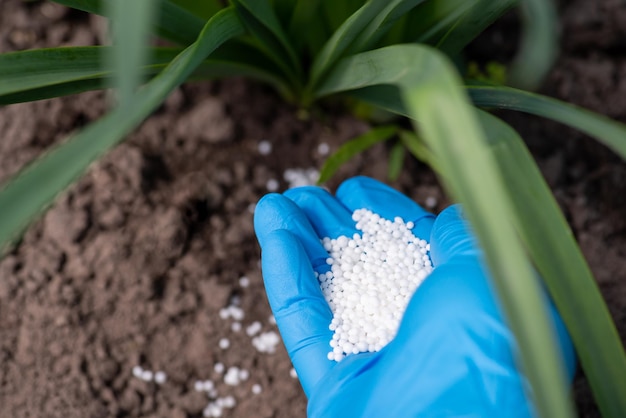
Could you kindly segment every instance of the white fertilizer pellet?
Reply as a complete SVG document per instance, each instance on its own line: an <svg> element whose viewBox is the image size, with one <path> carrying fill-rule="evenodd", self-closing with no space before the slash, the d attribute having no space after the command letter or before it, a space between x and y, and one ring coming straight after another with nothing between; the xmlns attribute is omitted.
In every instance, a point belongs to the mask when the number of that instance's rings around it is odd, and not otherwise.
<svg viewBox="0 0 626 418"><path fill-rule="evenodd" d="M319 171L314 168L289 168L284 171L283 176L284 180L288 183L288 188L292 188L306 186L315 185L319 178Z"/></svg>
<svg viewBox="0 0 626 418"><path fill-rule="evenodd" d="M144 369L140 366L134 366L132 369L132 375L137 378L146 382L150 382L154 381L155 383L160 385L165 383L167 381L167 377L166 373L162 371L158 371L154 372L153 371Z"/></svg>
<svg viewBox="0 0 626 418"><path fill-rule="evenodd" d="M220 348L224 350L229 348L230 347L230 343L229 339L225 338L221 338L218 343Z"/></svg>
<svg viewBox="0 0 626 418"><path fill-rule="evenodd" d="M219 314L220 318L226 320L226 319L231 318L235 320L236 321L240 321L243 319L244 315L244 311L240 308L234 305L229 305L228 307L220 309Z"/></svg>
<svg viewBox="0 0 626 418"><path fill-rule="evenodd" d="M132 373L134 377L139 378L141 378L143 371L142 367L138 366L134 366L132 369Z"/></svg>
<svg viewBox="0 0 626 418"><path fill-rule="evenodd" d="M217 400L221 406L222 405L225 408L233 408L236 404L235 398L234 397L229 395L223 398L220 398Z"/></svg>
<svg viewBox="0 0 626 418"><path fill-rule="evenodd" d="M238 376L240 381L246 381L249 377L249 371L245 369L241 369L239 370L239 374Z"/></svg>
<svg viewBox="0 0 626 418"><path fill-rule="evenodd" d="M251 337L252 337L261 331L262 327L261 323L257 321L256 321L247 326L246 329L246 334Z"/></svg>
<svg viewBox="0 0 626 418"><path fill-rule="evenodd" d="M260 352L265 353L275 353L276 347L280 342L280 338L277 333L273 331L269 331L261 334L253 338L252 341L253 346Z"/></svg>
<svg viewBox="0 0 626 418"><path fill-rule="evenodd" d="M236 367L230 367L226 372L223 379L225 384L232 386L237 386L240 382L241 381L240 376L240 369Z"/></svg>
<svg viewBox="0 0 626 418"><path fill-rule="evenodd" d="M214 365L214 371L219 374L221 374L224 372L225 368L224 364L220 362L219 362Z"/></svg>
<svg viewBox="0 0 626 418"><path fill-rule="evenodd" d="M263 140L258 143L258 152L262 155L268 155L271 153L272 149L272 145L269 141L265 140Z"/></svg>
<svg viewBox="0 0 626 418"><path fill-rule="evenodd" d="M208 418L213 417L221 417L224 409L230 409L234 408L236 404L236 399L232 396L223 397L217 398L214 402L210 402L203 410L203 416Z"/></svg>
<svg viewBox="0 0 626 418"><path fill-rule="evenodd" d="M236 332L240 332L242 328L242 324L239 322L233 322L231 325L231 331Z"/></svg>
<svg viewBox="0 0 626 418"><path fill-rule="evenodd" d="M273 192L277 191L278 190L280 185L278 181L278 180L271 178L266 183L266 187L268 191Z"/></svg>
<svg viewBox="0 0 626 418"><path fill-rule="evenodd" d="M367 209L357 209L352 217L361 234L355 233L352 238L341 236L335 239L323 238L321 243L331 256L326 260L331 270L317 274L322 291L333 313L333 318L329 327L334 333L330 345L329 360L340 361L347 355L380 350L393 339L407 305L415 290L432 271L427 242L414 236L411 231L414 226L412 222L405 223L399 216L392 221L385 219Z"/></svg>
<svg viewBox="0 0 626 418"><path fill-rule="evenodd" d="M209 380L199 380L194 383L194 390L198 392L209 392L213 390L215 386L214 385L213 381Z"/></svg>
<svg viewBox="0 0 626 418"><path fill-rule="evenodd" d="M260 384L253 384L251 390L253 394L257 395L261 393L262 392L262 388Z"/></svg>
<svg viewBox="0 0 626 418"><path fill-rule="evenodd" d="M427 208L432 209L436 206L438 202L437 198L433 196L430 196L426 198L425 205Z"/></svg>
<svg viewBox="0 0 626 418"><path fill-rule="evenodd" d="M239 280L239 284L242 288L246 288L249 286L250 282L249 278L246 276L242 276Z"/></svg>
<svg viewBox="0 0 626 418"><path fill-rule="evenodd" d="M157 371L154 375L154 379L155 383L159 384L164 384L167 380L167 376L165 372L161 371Z"/></svg>
<svg viewBox="0 0 626 418"><path fill-rule="evenodd" d="M148 370L144 370L141 375L140 378L142 380L149 382L153 380L154 374L152 371Z"/></svg>
<svg viewBox="0 0 626 418"><path fill-rule="evenodd" d="M290 376L294 379L298 378L297 372L296 372L295 368L292 367L290 370Z"/></svg>
<svg viewBox="0 0 626 418"><path fill-rule="evenodd" d="M328 154L330 151L330 147L327 143L323 142L319 144L317 148L318 153L323 156L328 155Z"/></svg>

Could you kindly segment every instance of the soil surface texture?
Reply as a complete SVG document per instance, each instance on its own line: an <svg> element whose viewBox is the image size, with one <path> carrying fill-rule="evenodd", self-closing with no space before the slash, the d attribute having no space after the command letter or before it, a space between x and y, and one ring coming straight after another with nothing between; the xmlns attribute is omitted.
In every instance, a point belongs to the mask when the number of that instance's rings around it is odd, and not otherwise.
<svg viewBox="0 0 626 418"><path fill-rule="evenodd" d="M210 402L232 395L236 405L225 409L224 417L306 417L306 400L282 343L261 347L258 341L278 333L264 292L259 263L260 252L253 232L252 217L255 203L267 192L290 187L287 169L319 169L327 155L349 139L367 130L369 125L338 110L304 113L282 102L271 89L236 79L190 84L181 87L130 137L97 163L27 230L21 242L0 261L0 417L149 417L198 418ZM508 113L502 115L522 133L553 190L594 273L622 337L626 338L626 164L597 142L563 126L526 115ZM626 122L626 4L619 0L561 1L562 53L542 92ZM108 97L103 91L0 108L0 184L47 149L106 112ZM0 0L0 52L48 46L101 44L103 20L50 3ZM407 157L401 178L390 183L436 213L450 203L430 169ZM342 180L359 173L387 181L387 145L378 145L344 166L328 186L332 189ZM503 24L484 33L473 52L485 61L513 48ZM575 397L582 417L599 416L584 376L580 373L575 382ZM227 384L224 377L233 366L240 369L238 384ZM165 373L165 381L155 381L156 371ZM211 379L214 390L203 383Z"/></svg>

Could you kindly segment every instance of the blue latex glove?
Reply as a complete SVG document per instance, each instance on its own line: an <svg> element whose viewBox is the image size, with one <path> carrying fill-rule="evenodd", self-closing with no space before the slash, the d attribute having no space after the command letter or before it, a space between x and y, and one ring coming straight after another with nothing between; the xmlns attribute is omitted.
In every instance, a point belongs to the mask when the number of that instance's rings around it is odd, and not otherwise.
<svg viewBox="0 0 626 418"><path fill-rule="evenodd" d="M267 295L285 345L309 400L308 415L314 417L525 417L536 415L524 389L528 384L516 365L516 342L504 319L481 259L481 254L457 205L447 208L436 218L405 196L378 181L363 177L356 177L343 183L334 197L321 188L307 187L289 190L283 195L270 193L258 203L255 213L255 228L262 250L262 267ZM333 315L322 294L313 272L327 269L325 262L328 255L320 243L320 237L352 236L356 231L350 214L357 208L367 208L390 220L397 216L415 223L414 234L429 241L434 270L413 295L395 338L379 352L350 355L338 363L327 359L332 332L328 327ZM560 317L546 295L546 301L554 323L555 334L571 381L575 368L575 357L572 344Z"/></svg>

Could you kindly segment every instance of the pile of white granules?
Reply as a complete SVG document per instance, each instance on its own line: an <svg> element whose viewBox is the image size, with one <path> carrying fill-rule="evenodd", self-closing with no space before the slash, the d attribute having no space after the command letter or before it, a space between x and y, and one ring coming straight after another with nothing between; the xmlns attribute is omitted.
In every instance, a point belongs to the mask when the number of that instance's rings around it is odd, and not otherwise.
<svg viewBox="0 0 626 418"><path fill-rule="evenodd" d="M329 346L333 348L328 354L329 360L340 361L347 355L380 350L393 339L408 303L415 290L433 270L429 255L430 246L426 241L415 237L411 231L414 222L405 222L398 216L391 222L366 209L358 209L353 213L352 218L361 234L355 233L352 238L341 236L335 239L323 238L322 243L330 256L327 260L331 271L317 274L322 291L333 312L333 318L329 328L335 332Z"/></svg>

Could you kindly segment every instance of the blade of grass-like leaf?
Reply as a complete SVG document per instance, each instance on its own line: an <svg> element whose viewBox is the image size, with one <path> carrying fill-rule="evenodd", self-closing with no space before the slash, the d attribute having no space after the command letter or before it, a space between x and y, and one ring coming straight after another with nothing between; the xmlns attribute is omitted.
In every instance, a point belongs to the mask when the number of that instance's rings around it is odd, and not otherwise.
<svg viewBox="0 0 626 418"><path fill-rule="evenodd" d="M293 93L287 82L282 76L282 71L260 51L257 49L237 40L233 40L234 44L227 42L218 49L195 70L190 79L195 80L219 78L232 77L237 76L250 78L270 84L288 101L294 100Z"/></svg>
<svg viewBox="0 0 626 418"><path fill-rule="evenodd" d="M4 95L0 97L0 106L3 105L20 103L46 99L73 94L77 94L89 91L105 89L107 85L106 77L96 77L94 78L65 82L61 84L31 89L20 92Z"/></svg>
<svg viewBox="0 0 626 418"><path fill-rule="evenodd" d="M58 48L31 50L0 54L0 103L7 104L2 98L3 96L32 89L73 81L97 77L105 72L102 68L100 47L75 47L71 48Z"/></svg>
<svg viewBox="0 0 626 418"><path fill-rule="evenodd" d="M604 116L564 102L538 94L506 87L478 86L467 86L467 92L476 106L487 108L494 108L520 111L551 119L579 130L595 138L614 151L624 159L626 159L626 125L622 124ZM402 101L398 88L390 85L380 85L363 88L349 92L351 96L383 108L387 110L408 117L408 113Z"/></svg>
<svg viewBox="0 0 626 418"><path fill-rule="evenodd" d="M5 184L0 191L0 206L2 213L0 220L0 249L11 242L43 208L50 204L54 197L84 171L90 163L119 141L152 112L167 97L170 92L186 79L203 60L216 48L227 40L243 33L243 28L231 7L216 14L206 25L196 42L186 49L160 74L138 92L131 109L117 108L107 115L67 141L44 155Z"/></svg>
<svg viewBox="0 0 626 418"><path fill-rule="evenodd" d="M393 145L390 151L389 155L388 170L387 176L390 181L394 181L397 180L401 173L404 165L404 161L406 152L406 148L402 142L398 142Z"/></svg>
<svg viewBox="0 0 626 418"><path fill-rule="evenodd" d="M142 82L142 67L148 60L149 49L147 43L155 9L155 0L134 0L130 2L123 0L110 0L107 2L106 15L115 23L111 23L112 28L113 48L105 50L109 52L104 59L108 63L107 68L113 69L112 79L112 87L117 88L118 107L128 107L132 106L136 90Z"/></svg>
<svg viewBox="0 0 626 418"><path fill-rule="evenodd" d="M321 0L312 0L308 1L299 1L296 5L287 30L296 50L301 50L307 46L310 58L316 55L330 35L330 29L327 22L323 17L321 5Z"/></svg>
<svg viewBox="0 0 626 418"><path fill-rule="evenodd" d="M109 47L66 47L23 51L8 53L0 55L0 105L60 96L104 87L104 81L111 73L104 69L101 58L102 50ZM153 48L148 61L141 71L144 76L156 74L179 53L183 50L179 48Z"/></svg>
<svg viewBox="0 0 626 418"><path fill-rule="evenodd" d="M100 50L108 48L96 46L46 49L15 52L0 55L0 105L51 98L105 88L107 79L112 72L103 69ZM282 94L289 99L293 99L287 85L278 75L280 71L257 50L239 42L235 47L220 48L200 64L190 77L194 80L222 77L239 76L249 77L272 85ZM148 77L156 75L181 52L182 48L153 48L149 62L143 68L143 76Z"/></svg>
<svg viewBox="0 0 626 418"><path fill-rule="evenodd" d="M480 120L489 138L491 149L498 162L516 209L518 225L517 229L543 278L576 346L579 357L603 415L607 417L621 417L626 415L626 357L619 337L598 287L550 190L521 138L509 125L485 112L481 112Z"/></svg>
<svg viewBox="0 0 626 418"><path fill-rule="evenodd" d="M516 4L518 0L474 0L470 1L448 0L441 0L436 2L424 3L425 8L430 8L434 13L417 8L413 10L412 14L416 20L425 19L424 23L420 23L417 27L423 26L422 31L413 39L417 42L435 45L440 50L450 55L454 55L458 53L478 35Z"/></svg>
<svg viewBox="0 0 626 418"><path fill-rule="evenodd" d="M322 78L368 25L373 20L382 12L387 4L386 0L369 0L341 24L324 46L313 62L310 71L309 83L306 90L311 94L317 87Z"/></svg>
<svg viewBox="0 0 626 418"><path fill-rule="evenodd" d="M483 249L505 312L520 347L521 358L525 373L532 386L532 396L541 417L573 417L574 413L568 392L563 364L557 353L554 338L542 298L542 290L511 222L516 215L498 166L478 122L475 110L471 106L452 64L437 50L421 45L398 45L358 54L341 60L321 85L317 93L323 95L379 84L394 84L398 86L409 114L418 123L425 141L439 162L443 182L452 195L461 202Z"/></svg>
<svg viewBox="0 0 626 418"><path fill-rule="evenodd" d="M481 107L507 109L525 112L554 120L575 128L595 138L614 151L624 159L626 159L626 126L601 115L592 112L560 101L533 93L505 87L493 87L469 86L467 90L471 98L476 105Z"/></svg>
<svg viewBox="0 0 626 418"><path fill-rule="evenodd" d="M424 2L424 0L395 0L388 1L384 9L362 30L360 34L347 51L352 54L360 52L370 48L383 36L390 30L395 22L402 16L410 10L414 8L419 4Z"/></svg>
<svg viewBox="0 0 626 418"><path fill-rule="evenodd" d="M100 0L53 0L54 2L79 10L94 14L102 15L104 3Z"/></svg>
<svg viewBox="0 0 626 418"><path fill-rule="evenodd" d="M285 69L285 75L290 79L298 81L302 76L302 70L298 58L281 25L268 0L232 0L235 6L241 20L255 37L260 48L280 66Z"/></svg>
<svg viewBox="0 0 626 418"><path fill-rule="evenodd" d="M355 90L349 92L350 96L366 102L377 107L395 114L411 118L401 98L398 87L391 85L376 85ZM414 131L401 130L397 133L403 146L410 151L413 156L424 163L429 165L436 173L443 174L437 160L433 154L426 146L423 140L418 137Z"/></svg>
<svg viewBox="0 0 626 418"><path fill-rule="evenodd" d="M437 160L430 150L426 146L423 140L421 139L412 131L403 130L398 134L403 145L410 151L413 156L424 163L429 165L435 172L441 174L441 170L437 161Z"/></svg>
<svg viewBox="0 0 626 418"><path fill-rule="evenodd" d="M524 27L519 51L511 67L509 75L512 86L528 90L533 90L538 88L550 69L556 57L558 48L557 25L556 11L552 0L521 0L521 8Z"/></svg>
<svg viewBox="0 0 626 418"><path fill-rule="evenodd" d="M317 183L322 184L332 177L337 170L346 162L358 154L378 143L389 139L397 133L398 128L394 126L380 126L372 129L366 133L355 138L342 145L336 152L326 159L320 172L320 176Z"/></svg>
<svg viewBox="0 0 626 418"><path fill-rule="evenodd" d="M268 1L280 23L281 23L281 26L286 27L292 16L297 5L298 1L296 0L268 0Z"/></svg>
<svg viewBox="0 0 626 418"><path fill-rule="evenodd" d="M205 22L206 21L169 0L159 0L159 10L154 29L155 33L164 38L185 46L194 42L202 29ZM57 3L65 5L72 8L94 14L102 15L104 12L105 2L102 0L52 0Z"/></svg>
<svg viewBox="0 0 626 418"><path fill-rule="evenodd" d="M409 21L409 14L405 14L398 19L389 30L383 37L377 45L377 47L381 47L391 45L406 43L405 33L407 32L407 25Z"/></svg>
<svg viewBox="0 0 626 418"><path fill-rule="evenodd" d="M309 86L309 90L314 90L326 73L340 57L349 53L359 52L372 46L392 28L394 23L407 12L425 0L373 0L367 2L339 27L316 58L312 66Z"/></svg>
<svg viewBox="0 0 626 418"><path fill-rule="evenodd" d="M328 24L332 32L336 30L354 13L363 6L363 0L345 0L341 1L331 0L322 0L322 7L324 19Z"/></svg>
<svg viewBox="0 0 626 418"><path fill-rule="evenodd" d="M195 15L168 0L160 0L160 5L155 30L157 35L169 40L177 43L183 46L187 46L194 42L201 32L206 22L206 20Z"/></svg>
<svg viewBox="0 0 626 418"><path fill-rule="evenodd" d="M173 3L187 10L193 14L203 19L208 20L216 13L225 7L222 4L219 0L204 0L200 1L194 0L169 0Z"/></svg>
<svg viewBox="0 0 626 418"><path fill-rule="evenodd" d="M365 87L349 91L349 96L376 106L393 113L403 116L410 117L403 101L401 97L399 87L389 84L387 85L377 85Z"/></svg>

